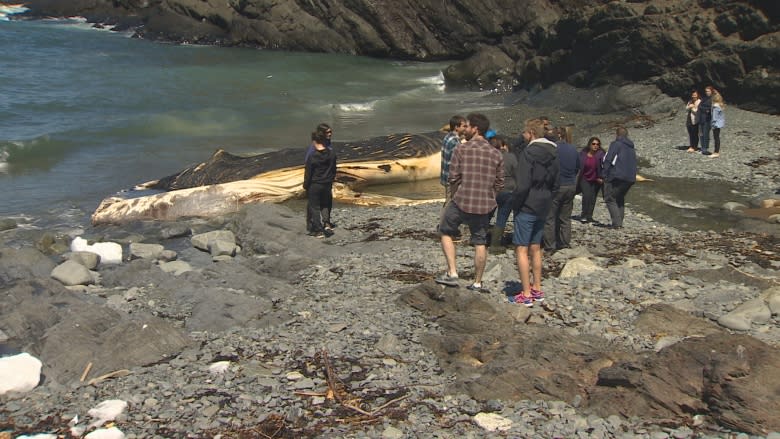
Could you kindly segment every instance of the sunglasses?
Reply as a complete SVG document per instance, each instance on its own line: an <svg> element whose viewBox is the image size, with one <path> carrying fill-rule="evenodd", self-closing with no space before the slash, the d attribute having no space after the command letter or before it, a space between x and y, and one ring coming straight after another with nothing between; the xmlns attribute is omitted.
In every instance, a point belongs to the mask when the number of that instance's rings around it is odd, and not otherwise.
<svg viewBox="0 0 780 439"><path fill-rule="evenodd" d="M598 146L602 145L598 142L591 142L591 145L600 145Z"/></svg>

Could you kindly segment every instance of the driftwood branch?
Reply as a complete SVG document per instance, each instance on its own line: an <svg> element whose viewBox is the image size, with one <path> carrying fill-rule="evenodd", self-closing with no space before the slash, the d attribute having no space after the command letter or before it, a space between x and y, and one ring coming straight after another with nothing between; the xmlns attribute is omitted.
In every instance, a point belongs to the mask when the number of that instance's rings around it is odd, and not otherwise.
<svg viewBox="0 0 780 439"><path fill-rule="evenodd" d="M80 382L84 382L84 381L88 375L93 365L92 361L91 363L90 361L86 366L80 378Z"/></svg>
<svg viewBox="0 0 780 439"><path fill-rule="evenodd" d="M377 408L367 411L355 405L360 403L360 399L356 398L349 399L350 394L346 391L345 386L338 378L334 372L326 350L320 351L320 357L324 366L328 388L326 392L294 392L294 394L304 396L321 396L330 399L334 399L343 407L351 410L368 417L373 418L380 414L384 409L409 397L409 395L405 395L394 399Z"/></svg>
<svg viewBox="0 0 780 439"><path fill-rule="evenodd" d="M126 369L122 369L105 374L95 378L89 381L87 385L94 385L99 383L108 379L126 376L132 373Z"/></svg>

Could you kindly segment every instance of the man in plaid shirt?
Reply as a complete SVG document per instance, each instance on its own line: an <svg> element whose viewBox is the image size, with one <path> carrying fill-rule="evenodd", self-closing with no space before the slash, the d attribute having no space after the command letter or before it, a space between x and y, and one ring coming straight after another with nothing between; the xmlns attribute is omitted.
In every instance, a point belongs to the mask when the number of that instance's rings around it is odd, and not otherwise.
<svg viewBox="0 0 780 439"><path fill-rule="evenodd" d="M442 249L446 259L447 271L436 279L437 283L452 286L458 286L458 277L456 263L456 252L453 238L460 235L459 226L464 223L468 225L471 236L471 243L475 249L475 280L467 288L471 290L484 291L481 281L486 263L487 255L488 232L491 212L497 207L496 195L504 186L504 167L502 154L483 137L489 128L489 121L483 114L468 114L465 132L466 142L458 146L455 150L450 164L448 181L452 192L452 202L447 204L439 226Z"/></svg>

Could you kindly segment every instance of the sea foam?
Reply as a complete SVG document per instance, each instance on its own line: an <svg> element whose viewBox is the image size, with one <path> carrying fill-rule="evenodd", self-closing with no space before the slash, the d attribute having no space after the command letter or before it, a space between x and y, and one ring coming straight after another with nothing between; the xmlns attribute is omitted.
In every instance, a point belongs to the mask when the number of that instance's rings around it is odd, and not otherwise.
<svg viewBox="0 0 780 439"><path fill-rule="evenodd" d="M0 21L8 21L9 17L7 16L25 12L25 11L30 10L21 4L11 4L13 5L5 4L0 4Z"/></svg>
<svg viewBox="0 0 780 439"><path fill-rule="evenodd" d="M349 103L337 104L333 106L340 111L345 112L370 112L374 110L378 101L374 100L369 102L363 103Z"/></svg>

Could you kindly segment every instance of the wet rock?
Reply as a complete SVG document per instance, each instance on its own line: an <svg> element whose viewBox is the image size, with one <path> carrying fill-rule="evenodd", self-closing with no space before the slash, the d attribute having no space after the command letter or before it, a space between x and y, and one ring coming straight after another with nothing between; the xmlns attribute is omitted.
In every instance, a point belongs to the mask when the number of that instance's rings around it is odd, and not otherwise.
<svg viewBox="0 0 780 439"><path fill-rule="evenodd" d="M78 263L90 270L93 270L97 268L100 261L100 257L97 253L82 251L76 252L68 252L63 256L68 259Z"/></svg>
<svg viewBox="0 0 780 439"><path fill-rule="evenodd" d="M47 256L38 250L29 247L19 249L7 248L0 249L0 284L8 283L14 280L29 278L48 278L57 264Z"/></svg>
<svg viewBox="0 0 780 439"><path fill-rule="evenodd" d="M93 277L88 269L84 266L72 260L67 260L53 269L50 276L67 286L80 285L85 285L93 283L94 281Z"/></svg>
<svg viewBox="0 0 780 439"><path fill-rule="evenodd" d="M12 219L8 218L0 218L0 231L10 230L15 228L19 226L18 225L16 221Z"/></svg>
<svg viewBox="0 0 780 439"><path fill-rule="evenodd" d="M130 257L133 258L150 259L154 260L159 259L165 249L162 245L158 244L132 243L129 246Z"/></svg>

